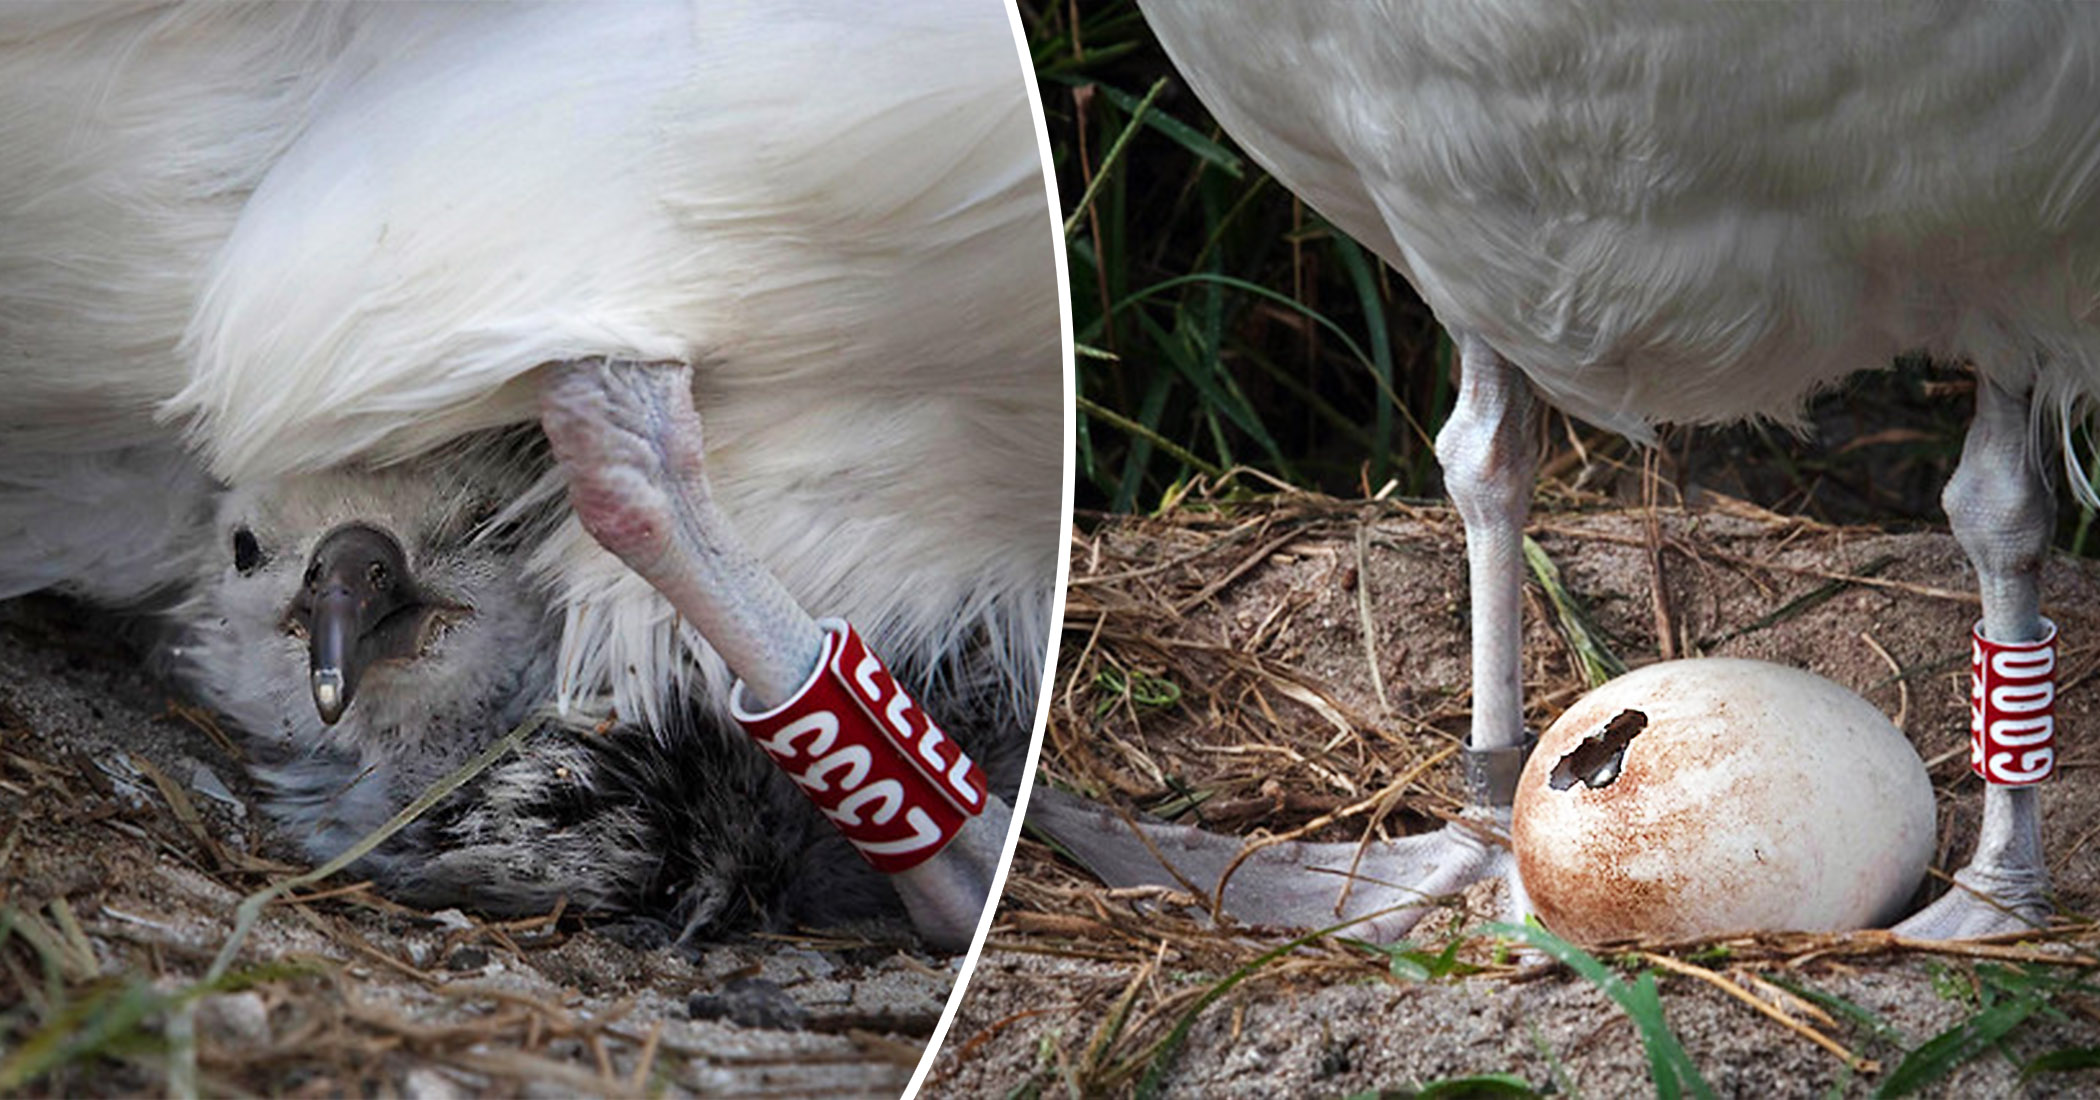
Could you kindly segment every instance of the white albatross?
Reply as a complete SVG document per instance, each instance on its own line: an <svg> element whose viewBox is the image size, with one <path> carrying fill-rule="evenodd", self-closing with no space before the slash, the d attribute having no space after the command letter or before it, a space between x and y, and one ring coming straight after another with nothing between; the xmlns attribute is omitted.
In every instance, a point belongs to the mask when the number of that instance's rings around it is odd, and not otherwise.
<svg viewBox="0 0 2100 1100"><path fill-rule="evenodd" d="M1179 71L1228 132L1277 179L1408 278L1456 340L1462 362L1459 402L1436 447L1465 530L1471 583L1473 711L1466 755L1471 817L1504 826L1526 743L1520 688L1521 533L1535 476L1535 399L1640 439L1654 422L1793 417L1813 391L1912 350L1974 364L1979 380L1976 415L1943 505L1978 574L1984 639L2018 646L2054 632L2040 616L2037 577L2053 522L2044 455L2100 391L2100 10L2077 5L1566 3L1496 0L1462 5L1346 0L1278 4L1141 0L1145 15ZM1351 867L1355 845L1269 847L1226 882L1224 908L1248 920L1312 926L1399 908L1351 932L1394 939L1421 916L1414 902L1501 873L1523 899L1507 852L1457 824L1374 851L1344 911L1336 911L1337 879L1306 867ZM2024 928L2049 914L2036 787L1990 783L1976 853L1949 893L1898 927L1913 936L1958 937ZM1036 819L1111 882L1178 882L1110 816L1053 793ZM1213 889L1239 849L1235 840L1160 825L1152 841L1198 887Z"/></svg>
<svg viewBox="0 0 2100 1100"><path fill-rule="evenodd" d="M285 628L257 642L306 657L304 714L278 714L311 736L411 674L416 661L468 653L477 609L415 599L413 540L392 531L291 531L275 546L216 525L214 479L241 494L326 493L325 478L413 458L512 424L544 425L562 471L502 502L525 510L567 488L574 507L507 564L558 618L559 651L546 662L547 695L582 726L608 715L662 731L690 707L723 714L733 672L759 706L786 699L809 675L827 638L804 608L852 621L880 655L937 694L956 662L991 664L1006 692L1004 738L1023 742L1044 655L1059 547L1063 433L1054 237L1025 80L1003 3L935 0L876 5L807 0L784 4L456 5L51 5L0 10L0 511L0 596L52 586L115 602L194 576L207 553L229 577L292 547L330 553L305 564L320 581L386 577L403 600L355 603L340 585L267 617ZM997 797L933 860L894 877L917 923L933 940L961 943L973 928L1007 831Z"/></svg>

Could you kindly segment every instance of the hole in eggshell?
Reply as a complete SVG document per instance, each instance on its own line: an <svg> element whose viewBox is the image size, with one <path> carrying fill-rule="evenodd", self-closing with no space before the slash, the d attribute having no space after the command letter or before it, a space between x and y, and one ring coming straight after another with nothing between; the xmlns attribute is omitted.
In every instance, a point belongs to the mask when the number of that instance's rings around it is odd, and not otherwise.
<svg viewBox="0 0 2100 1100"><path fill-rule="evenodd" d="M1555 790L1567 790L1579 782L1592 789L1603 788L1616 780L1622 771L1626 749L1647 724L1646 714L1636 710L1625 710L1611 719L1598 731L1586 737L1557 761L1549 775L1549 786Z"/></svg>

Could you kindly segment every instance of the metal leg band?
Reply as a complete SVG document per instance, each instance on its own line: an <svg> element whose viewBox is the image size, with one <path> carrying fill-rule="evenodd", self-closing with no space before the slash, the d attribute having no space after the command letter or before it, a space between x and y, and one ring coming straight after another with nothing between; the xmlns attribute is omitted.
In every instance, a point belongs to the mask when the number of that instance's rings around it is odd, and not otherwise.
<svg viewBox="0 0 2100 1100"><path fill-rule="evenodd" d="M1527 730L1524 741L1517 746L1488 749L1465 748L1461 751L1468 802L1475 807L1507 807L1512 804L1520 776L1531 753L1539 741L1536 732Z"/></svg>

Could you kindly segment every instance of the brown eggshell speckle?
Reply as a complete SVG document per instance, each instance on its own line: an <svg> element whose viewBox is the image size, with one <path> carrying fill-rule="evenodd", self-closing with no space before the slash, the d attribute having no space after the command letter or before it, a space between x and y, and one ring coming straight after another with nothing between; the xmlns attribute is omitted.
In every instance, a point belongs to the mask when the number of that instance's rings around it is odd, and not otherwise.
<svg viewBox="0 0 2100 1100"><path fill-rule="evenodd" d="M1540 918L1553 932L1583 942L1636 936L1686 938L1749 930L1837 930L1870 926L1897 918L1922 877L1935 834L1933 794L1922 763L1906 739L1870 703L1835 683L1800 670L1751 660L1705 659L1661 663L1621 677L1579 700L1543 735L1518 785L1512 836L1520 875Z"/></svg>

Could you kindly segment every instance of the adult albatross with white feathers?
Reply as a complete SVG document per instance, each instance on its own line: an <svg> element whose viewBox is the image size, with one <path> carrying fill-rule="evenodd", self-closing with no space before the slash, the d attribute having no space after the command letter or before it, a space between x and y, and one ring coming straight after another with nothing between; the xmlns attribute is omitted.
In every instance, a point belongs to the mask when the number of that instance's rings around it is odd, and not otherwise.
<svg viewBox="0 0 2100 1100"><path fill-rule="evenodd" d="M444 697L485 724L540 699L586 728L609 717L662 734L693 715L727 715L732 676L755 722L817 682L860 685L900 729L894 776L823 757L797 773L842 826L939 818L937 857L884 864L922 932L953 945L973 927L1005 836L1003 804L889 680L834 673L856 634L816 623L804 607L848 621L938 712L945 695L991 700L980 746L1004 762L992 786L1014 784L1046 642L1060 527L1062 424L1054 238L1025 81L1004 5L988 0L862 5L819 1L778 5L61 5L0 11L0 210L0 594L56 586L113 602L202 576L193 667L257 735L319 742L371 764L418 755L403 745L461 734L413 715ZM829 750L774 729L775 755L791 763ZM502 432L542 424L558 461ZM924 829L860 846L923 842Z"/></svg>
<svg viewBox="0 0 2100 1100"><path fill-rule="evenodd" d="M1535 467L1536 399L1640 439L1654 422L1793 416L1814 390L1913 350L1976 366L1976 419L1943 502L1983 594L1978 659L2045 663L2054 629L2040 616L2036 580L2052 524L2043 455L2100 393L2100 17L2079 5L1560 3L1502 0L1455 6L1348 0L1286 4L1142 0L1149 23L1195 92L1254 160L1408 279L1454 336L1462 360L1459 405L1436 443L1467 536L1473 630L1473 711L1466 755L1472 817L1505 826L1526 743L1519 678L1521 538ZM1509 856L1461 824L1359 855L1354 845L1268 847L1225 884L1224 908L1248 919L1313 926L1388 911L1353 933L1395 938L1420 917L1420 901L1494 874L1512 874ZM2048 914L2036 786L2055 763L2049 733L1987 693L1977 715L1976 767L1988 784L1979 847L1952 891L1900 927L1913 935L1962 937L2025 927ZM1110 880L1219 885L1239 842L1162 826L1141 846L1117 819L1053 797L1038 820ZM1306 866L1361 867L1345 911L1336 911L1336 879Z"/></svg>

